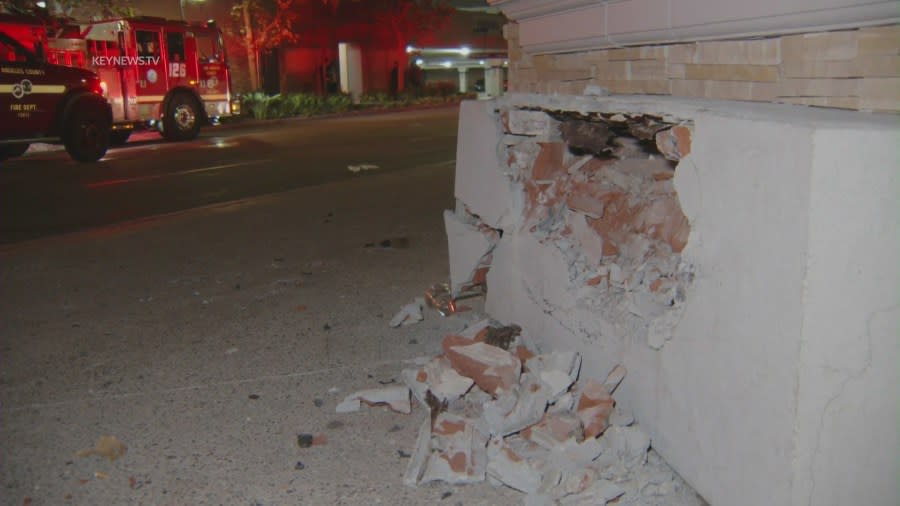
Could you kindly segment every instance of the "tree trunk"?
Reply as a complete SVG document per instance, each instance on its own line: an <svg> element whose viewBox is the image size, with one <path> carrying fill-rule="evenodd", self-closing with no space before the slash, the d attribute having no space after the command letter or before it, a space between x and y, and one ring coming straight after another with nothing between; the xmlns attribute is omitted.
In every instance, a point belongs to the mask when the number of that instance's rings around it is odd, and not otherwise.
<svg viewBox="0 0 900 506"><path fill-rule="evenodd" d="M245 34L245 45L247 50L248 64L252 91L256 91L260 89L259 69L258 55L256 45L254 41L253 33L249 13L249 0L242 1L242 11Z"/></svg>

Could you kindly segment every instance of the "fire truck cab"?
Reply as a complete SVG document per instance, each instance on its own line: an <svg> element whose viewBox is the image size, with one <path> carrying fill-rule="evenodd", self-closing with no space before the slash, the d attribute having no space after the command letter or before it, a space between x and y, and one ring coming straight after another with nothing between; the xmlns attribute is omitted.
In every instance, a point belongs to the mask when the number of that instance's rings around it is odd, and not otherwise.
<svg viewBox="0 0 900 506"><path fill-rule="evenodd" d="M48 52L61 63L84 67L97 73L113 111L113 143L123 143L133 129L157 128L167 140L189 140L197 137L201 125L219 122L220 118L231 115L231 97L230 76L221 32L214 26L148 17L139 17L95 22L66 28L56 37L50 39Z"/></svg>
<svg viewBox="0 0 900 506"><path fill-rule="evenodd" d="M102 90L98 76L86 70L51 64L45 60L46 32L41 20L4 14L0 14L0 160L23 154L30 144L36 142L62 142L72 158L84 162L96 161L105 154L109 141L111 114L109 105L102 95Z"/></svg>

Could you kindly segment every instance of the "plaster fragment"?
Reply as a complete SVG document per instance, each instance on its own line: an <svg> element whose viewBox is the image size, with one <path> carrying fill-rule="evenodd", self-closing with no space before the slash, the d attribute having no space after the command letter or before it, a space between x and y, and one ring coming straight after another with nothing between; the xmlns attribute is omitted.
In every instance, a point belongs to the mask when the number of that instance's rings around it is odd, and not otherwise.
<svg viewBox="0 0 900 506"><path fill-rule="evenodd" d="M505 444L503 438L494 438L490 440L487 449L488 460L487 475L512 488L528 494L534 493L541 487L541 474L526 460Z"/></svg>
<svg viewBox="0 0 900 506"><path fill-rule="evenodd" d="M415 450L408 463L403 479L404 484L411 487L415 487L419 482L426 461L430 451L431 429L431 421L430 417L426 417L423 421L420 427L415 445Z"/></svg>
<svg viewBox="0 0 900 506"><path fill-rule="evenodd" d="M357 391L349 395L338 405L338 409L343 409L351 411L355 411L359 409L359 402L364 402L370 405L387 404L390 409L401 413L408 414L411 412L410 397L410 389L406 386L395 386L379 389L370 389ZM349 412L347 411L337 411L340 412Z"/></svg>
<svg viewBox="0 0 900 506"><path fill-rule="evenodd" d="M420 322L424 319L422 312L425 302L423 297L416 297L414 301L402 307L395 315L389 323L390 327L396 327L409 325Z"/></svg>
<svg viewBox="0 0 900 506"><path fill-rule="evenodd" d="M608 425L608 419L615 403L609 392L603 384L591 379L582 388L577 407L577 414L584 427L584 438L595 438L604 432Z"/></svg>
<svg viewBox="0 0 900 506"><path fill-rule="evenodd" d="M549 354L542 354L528 360L526 366L530 372L537 374L540 379L548 388L551 401L557 398L567 391L577 378L581 367L581 356L576 352L561 352L555 351Z"/></svg>
<svg viewBox="0 0 900 506"><path fill-rule="evenodd" d="M432 430L432 447L435 451L429 457L420 482L442 481L452 484L464 484L484 481L487 462L487 436L478 431L471 421L463 417L444 412L438 415Z"/></svg>

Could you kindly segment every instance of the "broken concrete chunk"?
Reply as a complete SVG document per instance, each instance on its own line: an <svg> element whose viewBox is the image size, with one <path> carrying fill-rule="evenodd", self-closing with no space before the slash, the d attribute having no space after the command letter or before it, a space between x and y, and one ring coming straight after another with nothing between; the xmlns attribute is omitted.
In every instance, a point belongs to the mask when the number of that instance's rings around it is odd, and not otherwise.
<svg viewBox="0 0 900 506"><path fill-rule="evenodd" d="M595 438L604 432L608 425L608 418L611 413L615 403L609 392L603 384L591 379L583 386L577 405L577 415L584 427L584 438Z"/></svg>
<svg viewBox="0 0 900 506"><path fill-rule="evenodd" d="M472 341L483 340L478 338L479 335L486 334L486 330L491 324L491 319L483 319L470 325L456 335Z"/></svg>
<svg viewBox="0 0 900 506"><path fill-rule="evenodd" d="M415 445L415 449L405 471L403 479L404 484L411 487L415 487L418 483L420 478L430 451L431 429L432 422L430 417L426 417L421 424Z"/></svg>
<svg viewBox="0 0 900 506"><path fill-rule="evenodd" d="M488 437L480 432L469 419L445 412L438 415L432 429L432 446L436 451L429 456L420 482L424 483L435 481L442 481L452 484L462 484L484 481L487 462L486 446Z"/></svg>
<svg viewBox="0 0 900 506"><path fill-rule="evenodd" d="M555 352L547 354L538 355L528 360L526 366L529 371L538 375L541 381L548 387L551 401L564 394L577 379L581 366L581 356L576 352Z"/></svg>
<svg viewBox="0 0 900 506"><path fill-rule="evenodd" d="M650 445L650 438L642 430L635 426L620 427L612 425L598 440L602 448L602 454L595 463L601 468L619 465L626 470L636 469L647 461L647 455Z"/></svg>
<svg viewBox="0 0 900 506"><path fill-rule="evenodd" d="M567 214L567 224L572 232L572 236L581 248L581 252L593 266L600 265L605 255L603 238L593 229L588 224L586 220L586 216L578 212L571 212Z"/></svg>
<svg viewBox="0 0 900 506"><path fill-rule="evenodd" d="M504 436L518 432L540 421L544 414L550 397L548 390L532 373L525 375L525 380L517 390L516 401L514 406L505 416L499 417L497 412L485 406L484 417L489 427L492 436Z"/></svg>
<svg viewBox="0 0 900 506"><path fill-rule="evenodd" d="M592 438L579 442L575 438L572 438L560 444L554 446L551 450L547 460L550 467L558 469L565 474L573 473L589 464L597 458L603 452L605 447L598 439Z"/></svg>
<svg viewBox="0 0 900 506"><path fill-rule="evenodd" d="M360 401L370 405L386 404L393 410L402 413L407 414L411 413L410 395L410 389L406 386L396 386L380 389L371 389L358 391L349 395L338 405L337 412L344 413L358 410Z"/></svg>
<svg viewBox="0 0 900 506"><path fill-rule="evenodd" d="M414 398L422 405L426 405L426 393L429 387L428 383L424 381L423 374L423 368L417 369L405 369L401 371L401 378L406 386L409 388Z"/></svg>
<svg viewBox="0 0 900 506"><path fill-rule="evenodd" d="M597 481L599 477L596 471L589 467L578 470L565 476L559 487L560 496L570 495L583 493Z"/></svg>
<svg viewBox="0 0 900 506"><path fill-rule="evenodd" d="M541 111L535 111L516 109L510 109L508 113L506 125L509 133L517 135L538 136L542 136L548 133L553 120L545 113Z"/></svg>
<svg viewBox="0 0 900 506"><path fill-rule="evenodd" d="M521 370L521 364L518 358L508 352L497 347L479 342L467 345L447 346L445 352L454 368L461 374L472 379L482 389L489 393L496 395L498 391L510 391L517 384Z"/></svg>
<svg viewBox="0 0 900 506"><path fill-rule="evenodd" d="M502 438L492 438L487 447L488 462L487 474L507 486L528 494L533 494L541 487L542 475L524 458L511 449Z"/></svg>
<svg viewBox="0 0 900 506"><path fill-rule="evenodd" d="M558 398L548 409L548 413L563 413L575 411L575 406L576 396L571 392L567 392L567 393Z"/></svg>
<svg viewBox="0 0 900 506"><path fill-rule="evenodd" d="M609 423L610 425L622 427L631 425L635 422L631 411L617 405L613 410L609 418Z"/></svg>
<svg viewBox="0 0 900 506"><path fill-rule="evenodd" d="M420 322L424 319L422 312L425 302L424 298L418 296L414 301L402 307L398 313L393 317L389 324L392 327L398 327L402 325L409 325Z"/></svg>
<svg viewBox="0 0 900 506"><path fill-rule="evenodd" d="M614 393L616 389L624 378L627 372L626 368L620 364L617 364L609 373L603 385L610 394Z"/></svg>
<svg viewBox="0 0 900 506"><path fill-rule="evenodd" d="M485 260L490 254L499 239L499 233L488 227L479 227L466 223L452 211L445 210L444 215L445 227L448 239L450 266L450 281L451 295L457 296L463 288L474 285L474 279L478 270L486 265L489 267L490 262Z"/></svg>
<svg viewBox="0 0 900 506"><path fill-rule="evenodd" d="M522 437L538 445L547 449L551 449L560 444L570 439L580 440L583 436L583 431L581 422L575 415L568 413L546 413L541 421L529 427L522 431Z"/></svg>
<svg viewBox="0 0 900 506"><path fill-rule="evenodd" d="M340 403L336 407L336 413L347 413L359 411L361 407L360 399L351 396L346 398Z"/></svg>
<svg viewBox="0 0 900 506"><path fill-rule="evenodd" d="M462 396L471 388L474 383L472 379L461 375L453 368L449 360L445 357L437 357L419 370L410 370L404 371L404 381L411 389L416 397L421 403L425 404L425 390L430 390L440 402L450 402Z"/></svg>

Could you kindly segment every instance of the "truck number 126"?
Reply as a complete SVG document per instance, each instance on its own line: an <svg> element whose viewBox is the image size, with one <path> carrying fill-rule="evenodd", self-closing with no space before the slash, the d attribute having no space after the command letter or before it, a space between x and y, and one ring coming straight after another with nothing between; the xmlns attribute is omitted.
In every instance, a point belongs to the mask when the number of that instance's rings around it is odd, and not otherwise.
<svg viewBox="0 0 900 506"><path fill-rule="evenodd" d="M184 63L173 62L169 64L169 73L170 77L178 78L181 77L181 78L186 77L186 64Z"/></svg>

